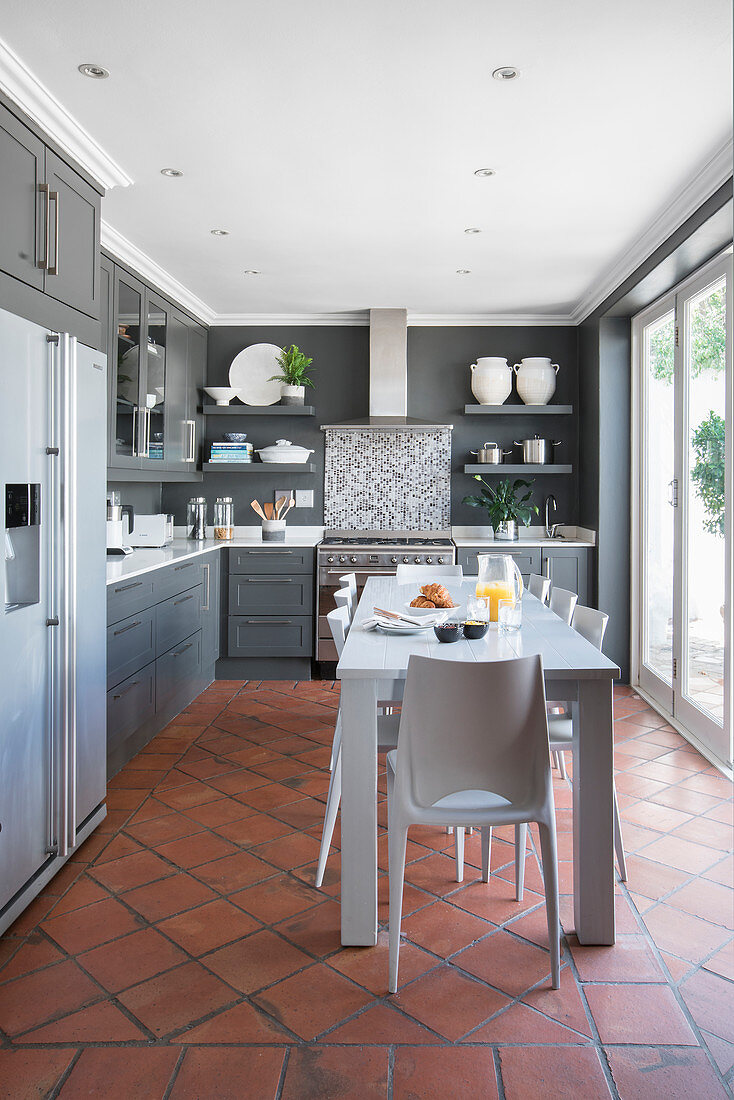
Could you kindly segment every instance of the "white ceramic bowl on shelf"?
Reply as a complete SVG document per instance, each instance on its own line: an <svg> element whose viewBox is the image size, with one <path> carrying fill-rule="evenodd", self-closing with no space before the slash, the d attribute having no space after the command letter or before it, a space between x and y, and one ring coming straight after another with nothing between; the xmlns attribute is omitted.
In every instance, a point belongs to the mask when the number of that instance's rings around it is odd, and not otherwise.
<svg viewBox="0 0 734 1100"><path fill-rule="evenodd" d="M230 387L205 387L205 391L215 402L219 406L227 406L230 402L237 394L237 389Z"/></svg>

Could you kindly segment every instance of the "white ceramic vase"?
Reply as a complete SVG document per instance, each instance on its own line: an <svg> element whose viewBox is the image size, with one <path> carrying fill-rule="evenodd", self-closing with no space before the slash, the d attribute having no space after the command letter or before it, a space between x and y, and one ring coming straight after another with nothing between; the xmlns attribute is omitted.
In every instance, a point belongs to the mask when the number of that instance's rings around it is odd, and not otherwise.
<svg viewBox="0 0 734 1100"><path fill-rule="evenodd" d="M281 404L292 406L303 406L305 402L305 387L283 384L281 387Z"/></svg>
<svg viewBox="0 0 734 1100"><path fill-rule="evenodd" d="M551 362L550 358L542 357L530 357L522 359L520 364L514 364L513 369L516 375L516 382L518 394L523 402L528 405L544 405L548 403L555 392L556 386L556 376L560 366Z"/></svg>
<svg viewBox="0 0 734 1100"><path fill-rule="evenodd" d="M470 366L471 374L471 390L478 403L484 405L502 405L512 392L512 372L508 364L507 359L499 357L482 357Z"/></svg>

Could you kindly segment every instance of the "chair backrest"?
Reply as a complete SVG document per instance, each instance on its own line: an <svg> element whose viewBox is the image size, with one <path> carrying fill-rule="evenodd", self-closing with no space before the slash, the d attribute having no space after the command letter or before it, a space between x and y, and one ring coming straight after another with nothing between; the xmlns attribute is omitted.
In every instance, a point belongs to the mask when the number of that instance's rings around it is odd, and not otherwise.
<svg viewBox="0 0 734 1100"><path fill-rule="evenodd" d="M570 626L573 614L578 599L578 595L568 590L554 586L551 592L549 603L550 610L560 617Z"/></svg>
<svg viewBox="0 0 734 1100"><path fill-rule="evenodd" d="M327 618L339 659L341 656L349 629L349 616L348 609L345 605L344 607L338 607L327 614Z"/></svg>
<svg viewBox="0 0 734 1100"><path fill-rule="evenodd" d="M399 732L397 775L403 803L425 810L447 795L466 790L489 790L517 805L543 804L550 789L549 748L542 660L539 655L489 662L466 662L412 655L409 660Z"/></svg>
<svg viewBox="0 0 734 1100"><path fill-rule="evenodd" d="M551 583L550 579L541 575L535 574L530 574L528 580L528 589L532 595L539 599L542 603L546 603Z"/></svg>
<svg viewBox="0 0 734 1100"><path fill-rule="evenodd" d="M349 597L347 605L349 608L350 622L354 616L358 602L357 595L357 581L355 573L349 573L339 578L342 593L347 592Z"/></svg>
<svg viewBox="0 0 734 1100"><path fill-rule="evenodd" d="M334 599L337 609L344 609L347 616L347 626L350 626L353 616L353 606L351 593L346 589L341 589L334 593Z"/></svg>
<svg viewBox="0 0 734 1100"><path fill-rule="evenodd" d="M397 584L401 585L413 583L424 584L440 578L461 581L463 577L463 570L461 565L432 565L398 564L396 571Z"/></svg>
<svg viewBox="0 0 734 1100"><path fill-rule="evenodd" d="M576 605L571 624L573 628L598 649L601 650L605 632L609 619L607 614L592 608L581 605Z"/></svg>

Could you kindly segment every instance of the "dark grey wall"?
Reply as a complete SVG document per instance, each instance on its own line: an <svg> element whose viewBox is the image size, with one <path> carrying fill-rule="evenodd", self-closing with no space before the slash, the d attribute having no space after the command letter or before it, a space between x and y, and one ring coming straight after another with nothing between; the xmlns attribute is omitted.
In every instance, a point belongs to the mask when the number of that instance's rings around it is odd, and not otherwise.
<svg viewBox="0 0 734 1100"><path fill-rule="evenodd" d="M108 491L116 490L120 492L121 503L132 505L135 511L144 514L158 514L162 509L161 503L162 489L161 483L143 483L109 482L107 486Z"/></svg>
<svg viewBox="0 0 734 1100"><path fill-rule="evenodd" d="M248 525L259 522L249 503L253 498L269 501L275 488L314 489L314 508L293 510L288 517L289 524L307 525L323 523L323 489L324 435L321 424L364 416L368 407L369 329L365 326L303 326L253 327L213 327L208 331L207 386L229 385L228 370L236 354L249 345L262 342L281 346L295 344L313 360L315 390L307 390L306 402L315 406L316 417L259 416L255 417L205 417L206 440L221 439L221 431L245 431L256 449L282 438L313 449L317 470L314 474L282 475L278 485L271 473L248 474L204 473L203 483L163 484L163 509L174 513L177 525L185 523L187 501L193 495L205 495L210 511L216 496L227 495L234 497L235 525Z"/></svg>
<svg viewBox="0 0 734 1100"><path fill-rule="evenodd" d="M486 513L461 503L463 497L477 488L471 477L463 473L463 464L478 461L470 453L486 441L496 441L508 449L514 440L535 435L562 440L562 446L556 448L556 463L571 463L576 471L578 452L578 375L577 330L572 326L522 327L409 327L408 332L408 412L411 417L453 423L452 444L452 524L487 524ZM525 356L548 356L560 366L553 403L574 405L573 416L464 416L464 406L475 402L471 389L470 365L477 356L505 356L511 366ZM569 475L534 474L533 500L542 510L546 495L553 492L558 504L557 522L579 523L577 473ZM521 404L514 388L507 404ZM496 479L491 474L488 479L490 484Z"/></svg>

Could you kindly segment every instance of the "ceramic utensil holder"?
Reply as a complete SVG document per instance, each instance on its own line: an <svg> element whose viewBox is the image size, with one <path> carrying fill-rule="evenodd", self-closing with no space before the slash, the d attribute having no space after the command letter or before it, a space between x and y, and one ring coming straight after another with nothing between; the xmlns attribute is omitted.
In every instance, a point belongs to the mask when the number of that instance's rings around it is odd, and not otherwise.
<svg viewBox="0 0 734 1100"><path fill-rule="evenodd" d="M285 538L286 524L285 520L264 520L262 523L262 542L284 542Z"/></svg>

